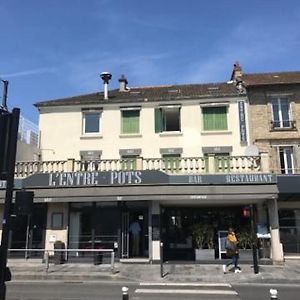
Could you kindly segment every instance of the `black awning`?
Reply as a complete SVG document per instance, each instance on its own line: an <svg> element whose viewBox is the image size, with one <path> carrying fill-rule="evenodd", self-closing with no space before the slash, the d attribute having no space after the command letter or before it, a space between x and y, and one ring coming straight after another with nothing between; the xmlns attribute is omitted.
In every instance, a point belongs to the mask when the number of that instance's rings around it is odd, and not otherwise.
<svg viewBox="0 0 300 300"><path fill-rule="evenodd" d="M277 182L279 194L300 194L300 175L278 175L277 180Z"/></svg>

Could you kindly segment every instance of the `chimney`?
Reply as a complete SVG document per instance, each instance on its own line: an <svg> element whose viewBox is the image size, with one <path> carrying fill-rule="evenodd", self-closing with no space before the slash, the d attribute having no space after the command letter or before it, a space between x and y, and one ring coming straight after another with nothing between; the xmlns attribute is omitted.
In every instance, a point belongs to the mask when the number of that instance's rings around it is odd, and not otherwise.
<svg viewBox="0 0 300 300"><path fill-rule="evenodd" d="M239 82L242 81L242 69L239 63L240 62L236 62L233 67L233 69L231 79L232 80L235 82Z"/></svg>
<svg viewBox="0 0 300 300"><path fill-rule="evenodd" d="M103 81L104 85L104 100L108 100L108 89L109 79L110 81L112 77L111 73L107 72L102 72L100 75L100 76Z"/></svg>
<svg viewBox="0 0 300 300"><path fill-rule="evenodd" d="M120 92L124 92L128 91L128 90L127 86L128 82L125 76L123 75L125 74L122 74L120 79L119 80L119 90Z"/></svg>

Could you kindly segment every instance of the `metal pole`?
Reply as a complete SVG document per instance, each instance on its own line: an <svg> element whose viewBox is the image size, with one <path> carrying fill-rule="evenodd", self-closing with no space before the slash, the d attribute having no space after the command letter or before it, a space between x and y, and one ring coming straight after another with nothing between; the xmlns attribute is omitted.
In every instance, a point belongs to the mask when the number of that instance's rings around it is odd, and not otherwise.
<svg viewBox="0 0 300 300"><path fill-rule="evenodd" d="M252 245L253 263L254 273L257 274L259 273L258 259L257 252L257 240L256 227L256 223L254 219L254 210L253 203L250 207L251 228L252 234Z"/></svg>
<svg viewBox="0 0 300 300"><path fill-rule="evenodd" d="M14 182L14 174L15 166L16 152L18 129L19 117L20 113L20 109L14 108L12 112L12 122L10 128L10 132L9 147L8 156L7 181L6 193L5 198L3 218L2 225L2 233L0 253L0 300L5 300L6 292L6 287L5 283L7 275L9 271L7 267L7 256L9 237L10 224L11 214L11 207L13 194Z"/></svg>
<svg viewBox="0 0 300 300"><path fill-rule="evenodd" d="M114 275L114 268L115 254L114 249L111 253L111 271Z"/></svg>
<svg viewBox="0 0 300 300"><path fill-rule="evenodd" d="M270 291L270 299L273 300L277 300L278 298L278 294L277 289L270 289L269 293Z"/></svg>
<svg viewBox="0 0 300 300"><path fill-rule="evenodd" d="M123 288L122 286L122 300L128 300L129 299L128 294L128 287L124 286Z"/></svg>
<svg viewBox="0 0 300 300"><path fill-rule="evenodd" d="M9 82L5 80L0 80L2 81L4 85L3 92L2 107L5 110L7 110L7 98L8 84Z"/></svg>
<svg viewBox="0 0 300 300"><path fill-rule="evenodd" d="M163 266L163 242L160 242L160 273L162 279L164 277Z"/></svg>
<svg viewBox="0 0 300 300"><path fill-rule="evenodd" d="M25 250L25 259L27 260L29 257L28 253L29 243L29 234L30 220L30 216L28 213L27 218L27 224L26 235Z"/></svg>
<svg viewBox="0 0 300 300"><path fill-rule="evenodd" d="M45 255L45 261L46 269L46 273L48 273L49 267L49 252L50 251L46 250Z"/></svg>

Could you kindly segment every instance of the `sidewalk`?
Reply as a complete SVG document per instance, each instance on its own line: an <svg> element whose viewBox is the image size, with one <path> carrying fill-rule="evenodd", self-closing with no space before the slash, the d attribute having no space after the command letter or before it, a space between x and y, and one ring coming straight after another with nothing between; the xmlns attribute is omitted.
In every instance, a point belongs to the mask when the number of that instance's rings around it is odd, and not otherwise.
<svg viewBox="0 0 300 300"><path fill-rule="evenodd" d="M287 261L282 265L264 265L259 267L259 273L255 275L251 265L247 264L241 264L242 272L237 274L230 272L223 274L222 265L210 264L164 264L163 270L164 278L161 277L160 265L142 264L134 264L116 263L114 271L111 271L111 266L107 264L100 265L84 264L72 264L68 263L59 265L50 264L48 272L46 272L45 265L38 261L10 260L8 262L12 275L12 280L48 280L71 281L86 281L109 280L123 280L141 282L173 282L234 283L271 283L278 281L285 283L300 283L300 260L294 261Z"/></svg>

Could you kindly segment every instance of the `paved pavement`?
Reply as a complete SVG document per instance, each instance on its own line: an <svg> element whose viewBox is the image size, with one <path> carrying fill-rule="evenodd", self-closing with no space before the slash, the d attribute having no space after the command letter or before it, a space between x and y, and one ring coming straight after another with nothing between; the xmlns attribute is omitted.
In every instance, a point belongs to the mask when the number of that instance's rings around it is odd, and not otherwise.
<svg viewBox="0 0 300 300"><path fill-rule="evenodd" d="M94 265L87 263L83 264L75 263L67 263L58 265L50 264L47 272L44 264L39 260L25 261L21 259L11 259L7 262L12 274L12 280L46 280L75 281L124 280L138 282L175 282L230 283L271 283L280 281L282 283L300 283L300 260L285 261L284 265L260 265L258 274L255 275L251 264L241 264L242 273L235 274L234 272L223 273L222 264L164 264L163 271L164 277L161 279L161 270L159 264L136 264L116 263L113 272L109 264Z"/></svg>

